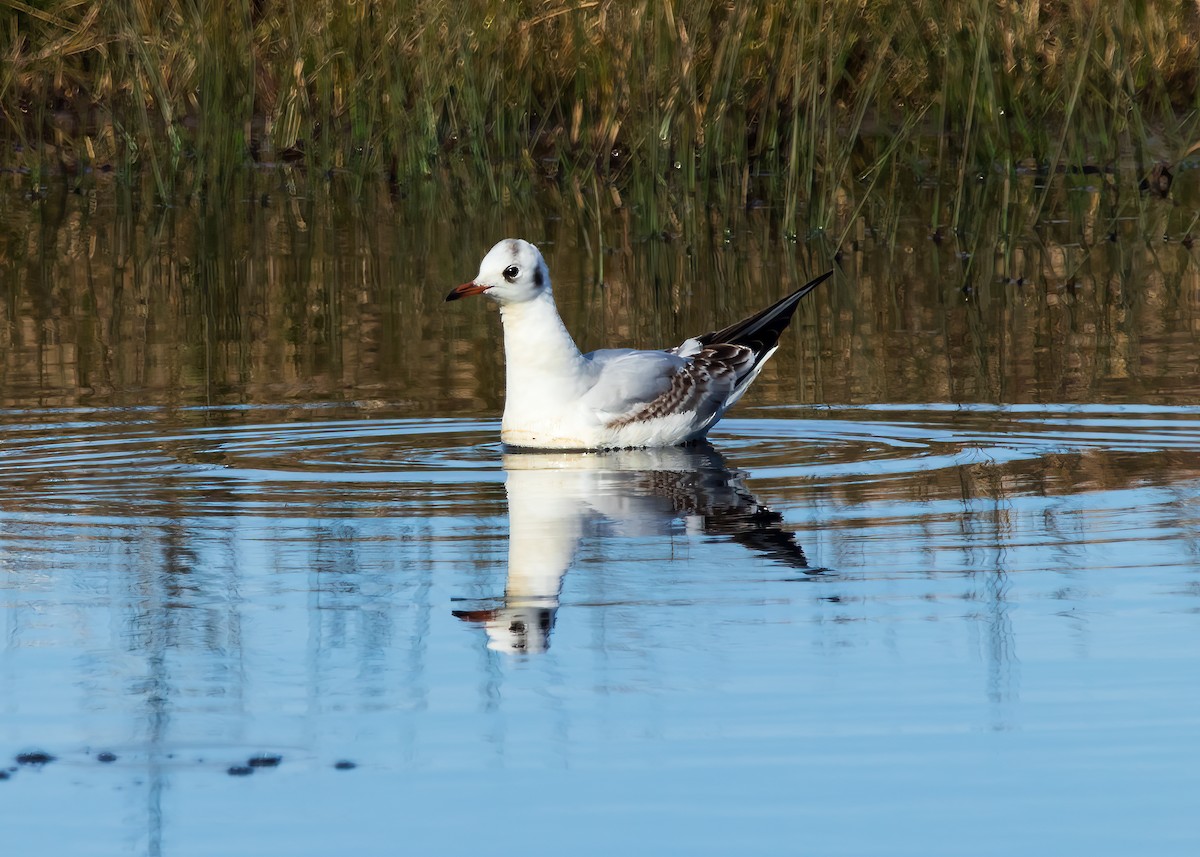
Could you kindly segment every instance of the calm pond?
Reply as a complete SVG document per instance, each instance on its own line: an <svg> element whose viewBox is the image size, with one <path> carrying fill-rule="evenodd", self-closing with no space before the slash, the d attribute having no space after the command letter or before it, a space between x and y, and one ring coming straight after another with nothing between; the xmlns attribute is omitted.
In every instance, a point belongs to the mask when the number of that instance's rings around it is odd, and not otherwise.
<svg viewBox="0 0 1200 857"><path fill-rule="evenodd" d="M1059 180L1043 209L1037 176L989 177L965 204L977 212L958 238L932 233L931 193L914 186L901 215L851 207L826 229L785 240L770 208L722 213L679 199L664 222L614 193L579 205L548 193L493 206L449 185L401 190L264 170L232 192L160 205L150 194L104 178L81 194L54 184L33 200L7 175L0 197L0 823L5 854L472 854L491 849L577 854L1192 855L1200 845L1200 276L1190 238L1200 206L1199 170L1181 172L1168 200ZM805 302L762 378L702 447L603 453L515 453L498 442L504 370L496 312L483 301L442 302L498 238L530 238L545 251L564 318L583 346L664 347L737 319L833 266L838 272Z"/></svg>

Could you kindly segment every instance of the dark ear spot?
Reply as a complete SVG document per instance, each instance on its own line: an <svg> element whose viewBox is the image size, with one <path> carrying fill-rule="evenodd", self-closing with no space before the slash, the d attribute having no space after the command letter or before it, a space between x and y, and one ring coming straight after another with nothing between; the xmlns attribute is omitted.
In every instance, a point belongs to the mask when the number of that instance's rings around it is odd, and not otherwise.
<svg viewBox="0 0 1200 857"><path fill-rule="evenodd" d="M536 287L541 288L544 284L544 276L540 265L535 269L534 282Z"/></svg>

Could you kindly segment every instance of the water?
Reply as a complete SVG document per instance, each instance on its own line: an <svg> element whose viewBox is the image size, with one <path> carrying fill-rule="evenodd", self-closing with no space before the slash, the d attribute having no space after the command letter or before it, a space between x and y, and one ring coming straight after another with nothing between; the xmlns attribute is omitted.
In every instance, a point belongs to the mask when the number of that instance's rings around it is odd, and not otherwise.
<svg viewBox="0 0 1200 857"><path fill-rule="evenodd" d="M869 247L811 304L753 392L700 448L596 454L507 452L498 444L499 366L494 315L482 306L439 303L496 235L518 230L493 214L437 231L395 201L359 203L317 193L264 204L248 193L244 223L221 230L200 204L130 216L105 195L6 213L0 429L0 758L43 749L54 761L17 766L0 785L0 815L6 854L473 853L488 847L579 853L1052 854L1194 854L1200 763L1200 540L1200 416L1194 348L1200 282L1183 247L1091 249L1076 286L957 280L917 262L908 274ZM739 247L629 242L599 270L569 221L544 225L564 314L587 345L670 343L774 297L821 262L810 246L770 245L748 221ZM230 774L261 753L281 756L279 765ZM947 263L942 246L913 241L914 255ZM1112 273L1132 257L1145 276Z"/></svg>

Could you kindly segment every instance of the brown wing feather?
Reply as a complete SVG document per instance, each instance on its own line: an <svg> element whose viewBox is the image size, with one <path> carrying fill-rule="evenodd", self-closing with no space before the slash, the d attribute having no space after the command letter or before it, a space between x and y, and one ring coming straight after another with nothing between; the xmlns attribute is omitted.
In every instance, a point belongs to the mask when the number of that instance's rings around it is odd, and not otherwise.
<svg viewBox="0 0 1200 857"><path fill-rule="evenodd" d="M636 411L608 423L608 428L615 429L635 423L681 413L697 412L707 416L717 411L733 391L741 379L754 368L757 354L748 347L726 343L719 343L704 348L672 377L668 389Z"/></svg>

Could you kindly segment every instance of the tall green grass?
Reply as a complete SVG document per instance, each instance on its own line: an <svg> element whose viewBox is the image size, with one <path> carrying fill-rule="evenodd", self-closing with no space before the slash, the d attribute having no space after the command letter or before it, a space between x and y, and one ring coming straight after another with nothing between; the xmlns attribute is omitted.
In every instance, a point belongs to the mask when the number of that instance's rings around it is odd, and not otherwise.
<svg viewBox="0 0 1200 857"><path fill-rule="evenodd" d="M1195 141L1200 14L1193 2L1102 3L1097 0L816 0L812 2L685 0L528 0L506 3L483 0L105 0L0 0L0 120L9 144L3 160L39 174L101 166L149 174L166 194L182 175L209 183L249 163L296 159L313 169L387 173L402 183L437 170L476 184L494 199L542 175L585 189L597 182L709 194L727 203L754 206L763 195L780 208L784 232L793 232L801 214L809 230L829 230L883 193L897 166L928 175L957 196L980 172L1028 165L1049 171L1088 163L1116 169L1179 157ZM947 225L955 228L963 213L956 205Z"/></svg>

